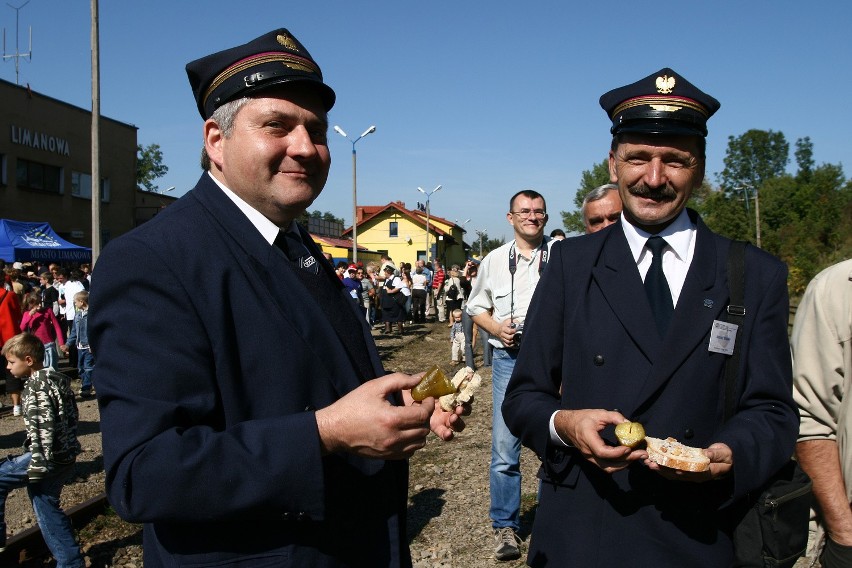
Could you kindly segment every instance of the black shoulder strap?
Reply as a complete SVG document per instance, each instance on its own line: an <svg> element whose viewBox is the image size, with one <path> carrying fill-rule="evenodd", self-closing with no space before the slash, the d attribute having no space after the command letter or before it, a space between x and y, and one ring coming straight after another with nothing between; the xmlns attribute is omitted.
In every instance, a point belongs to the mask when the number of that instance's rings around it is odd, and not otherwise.
<svg viewBox="0 0 852 568"><path fill-rule="evenodd" d="M733 414L735 409L735 389L740 357L740 348L743 331L742 326L746 310L744 304L745 250L747 242L743 241L732 241L729 250L727 265L728 281L730 302L727 308L727 321L738 325L733 354L727 358L724 371L725 393L725 400L724 421L727 422Z"/></svg>

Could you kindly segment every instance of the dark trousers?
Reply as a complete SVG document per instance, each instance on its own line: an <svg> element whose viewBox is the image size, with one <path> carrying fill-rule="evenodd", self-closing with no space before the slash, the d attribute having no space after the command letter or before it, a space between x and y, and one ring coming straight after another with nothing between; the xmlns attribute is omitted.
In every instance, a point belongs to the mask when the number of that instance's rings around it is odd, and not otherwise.
<svg viewBox="0 0 852 568"><path fill-rule="evenodd" d="M412 302L412 319L416 322L424 322L426 317L426 313L425 311L426 307L427 293L425 289L412 289L412 294L411 298Z"/></svg>

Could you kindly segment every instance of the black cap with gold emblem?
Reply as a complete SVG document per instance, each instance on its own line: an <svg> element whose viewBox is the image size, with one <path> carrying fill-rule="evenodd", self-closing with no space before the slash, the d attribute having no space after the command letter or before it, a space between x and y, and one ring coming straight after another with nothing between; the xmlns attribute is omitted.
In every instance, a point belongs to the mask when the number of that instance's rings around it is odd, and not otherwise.
<svg viewBox="0 0 852 568"><path fill-rule="evenodd" d="M634 83L610 91L600 97L600 104L612 121L611 134L638 132L651 134L688 135L707 136L706 122L720 107L720 102L700 90L670 68L665 68Z"/></svg>
<svg viewBox="0 0 852 568"><path fill-rule="evenodd" d="M296 81L306 83L315 87L326 109L330 110L334 104L336 96L333 90L323 82L321 70L304 46L286 29L281 28L263 35L245 44L203 57L187 64L186 71L202 118L208 119L218 107L227 102L273 86Z"/></svg>

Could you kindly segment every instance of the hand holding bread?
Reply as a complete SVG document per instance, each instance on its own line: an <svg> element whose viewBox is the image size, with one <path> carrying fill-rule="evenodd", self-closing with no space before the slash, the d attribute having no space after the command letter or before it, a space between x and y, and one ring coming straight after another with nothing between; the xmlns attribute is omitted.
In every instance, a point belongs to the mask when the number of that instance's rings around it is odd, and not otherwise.
<svg viewBox="0 0 852 568"><path fill-rule="evenodd" d="M700 473L708 471L708 475L700 477L714 478L727 474L732 465L731 450L725 444L717 443L712 445L706 450L685 445L671 437L664 439L646 436L644 428L637 422L623 422L615 427L615 432L620 444L633 448L639 447L644 442L649 461L665 469L660 470L663 474L666 469L681 472Z"/></svg>
<svg viewBox="0 0 852 568"><path fill-rule="evenodd" d="M710 459L702 449L684 445L671 436L663 439L646 436L644 428L639 422L627 422L619 423L615 428L615 432L620 444L634 449L644 442L649 460L663 467L690 472L699 472L708 471L710 467Z"/></svg>

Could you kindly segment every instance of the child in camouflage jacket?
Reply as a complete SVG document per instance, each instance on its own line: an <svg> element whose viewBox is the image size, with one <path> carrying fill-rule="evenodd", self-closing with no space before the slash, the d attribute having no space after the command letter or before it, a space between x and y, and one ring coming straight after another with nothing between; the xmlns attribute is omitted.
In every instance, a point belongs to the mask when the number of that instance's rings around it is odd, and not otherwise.
<svg viewBox="0 0 852 568"><path fill-rule="evenodd" d="M69 378L50 367L43 368L44 345L41 340L29 333L21 333L8 340L2 348L9 372L24 381L22 400L26 436L23 454L8 457L0 463L0 550L5 547L6 536L5 515L5 501L10 490L19 487L26 487L45 541L60 568L77 568L85 565L69 519L60 508L60 496L63 485L73 474L76 457L82 450L77 437L78 411Z"/></svg>

